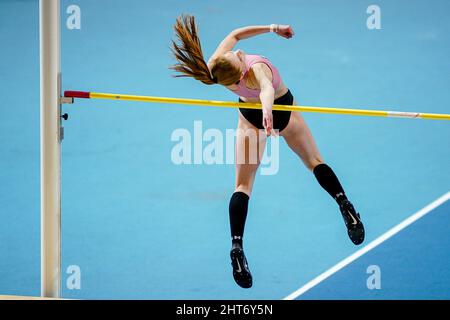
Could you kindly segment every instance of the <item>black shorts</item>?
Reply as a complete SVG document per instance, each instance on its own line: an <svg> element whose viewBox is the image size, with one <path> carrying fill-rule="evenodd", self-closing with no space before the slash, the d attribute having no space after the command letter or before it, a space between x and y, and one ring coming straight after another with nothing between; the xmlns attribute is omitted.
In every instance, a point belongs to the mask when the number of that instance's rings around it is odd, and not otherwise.
<svg viewBox="0 0 450 320"><path fill-rule="evenodd" d="M264 129L263 124L262 114L262 110L258 109L253 109L239 108L240 112L244 116L246 120L259 129ZM291 114L291 111L283 111L273 110L273 128L279 130L279 132L286 128L289 122ZM274 104L283 105L293 105L294 99L289 89L288 92L282 96L274 100ZM239 97L239 102L245 102L240 99Z"/></svg>

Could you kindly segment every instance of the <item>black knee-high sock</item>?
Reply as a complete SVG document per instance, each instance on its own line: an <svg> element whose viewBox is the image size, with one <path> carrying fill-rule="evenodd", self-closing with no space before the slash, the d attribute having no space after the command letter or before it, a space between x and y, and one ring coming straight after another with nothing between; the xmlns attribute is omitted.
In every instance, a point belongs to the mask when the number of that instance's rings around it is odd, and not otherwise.
<svg viewBox="0 0 450 320"><path fill-rule="evenodd" d="M328 165L324 164L318 164L313 170L313 172L320 185L339 203L347 198L343 189L337 177L333 171Z"/></svg>
<svg viewBox="0 0 450 320"><path fill-rule="evenodd" d="M247 213L248 208L249 196L242 192L234 192L230 200L229 207L229 213L231 232L233 246L238 245L242 247L242 241Z"/></svg>

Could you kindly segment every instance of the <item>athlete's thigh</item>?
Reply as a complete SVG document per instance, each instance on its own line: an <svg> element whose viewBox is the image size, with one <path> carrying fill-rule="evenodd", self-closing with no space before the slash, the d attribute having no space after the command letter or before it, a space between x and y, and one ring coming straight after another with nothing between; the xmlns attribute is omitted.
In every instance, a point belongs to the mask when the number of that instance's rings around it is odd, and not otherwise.
<svg viewBox="0 0 450 320"><path fill-rule="evenodd" d="M266 143L266 135L248 122L242 115L239 115L239 121L236 136L236 152L235 156L236 168L236 188L241 188L249 193L250 193L253 185L255 175L263 155Z"/></svg>
<svg viewBox="0 0 450 320"><path fill-rule="evenodd" d="M323 162L323 161L316 143L312 134L310 130L301 113L297 112L292 112L290 120L288 126L281 132L281 136L285 139L288 145L301 159L308 168L312 170L315 166Z"/></svg>

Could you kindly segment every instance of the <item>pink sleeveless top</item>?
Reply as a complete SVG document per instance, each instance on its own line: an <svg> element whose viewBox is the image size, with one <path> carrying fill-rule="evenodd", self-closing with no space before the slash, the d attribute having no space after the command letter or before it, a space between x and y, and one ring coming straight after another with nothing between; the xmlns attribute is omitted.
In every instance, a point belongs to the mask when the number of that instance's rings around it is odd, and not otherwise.
<svg viewBox="0 0 450 320"><path fill-rule="evenodd" d="M246 98L258 98L261 91L260 89L251 89L246 86L246 80L248 76L248 73L254 63L265 63L270 69L272 73L272 84L275 90L277 90L281 82L281 78L277 69L271 63L268 59L262 56L256 55L252 55L246 54L245 57L246 70L244 76L240 81L237 89L233 90L229 89L239 96Z"/></svg>

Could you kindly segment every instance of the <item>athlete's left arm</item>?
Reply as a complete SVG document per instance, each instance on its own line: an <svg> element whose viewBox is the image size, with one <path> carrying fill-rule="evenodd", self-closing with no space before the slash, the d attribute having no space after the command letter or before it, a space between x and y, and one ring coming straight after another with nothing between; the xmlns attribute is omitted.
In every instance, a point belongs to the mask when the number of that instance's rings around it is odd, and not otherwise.
<svg viewBox="0 0 450 320"><path fill-rule="evenodd" d="M266 64L262 63L257 63L252 66L252 70L261 90L259 95L262 106L263 114L263 125L266 130L266 134L271 134L273 127L273 123L272 110L274 99L275 91L272 84L272 73L270 69Z"/></svg>

